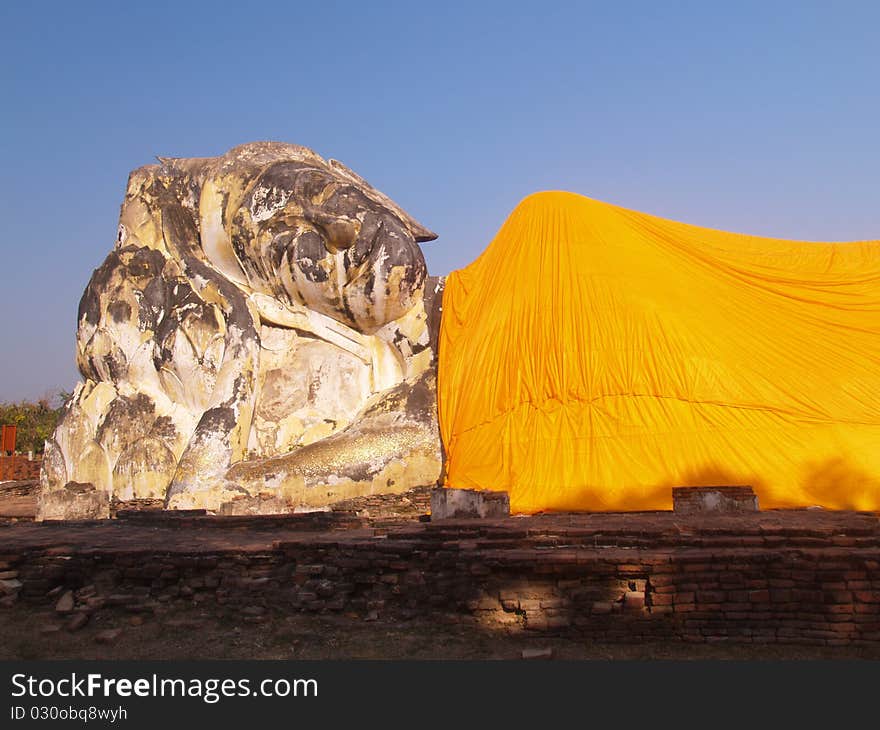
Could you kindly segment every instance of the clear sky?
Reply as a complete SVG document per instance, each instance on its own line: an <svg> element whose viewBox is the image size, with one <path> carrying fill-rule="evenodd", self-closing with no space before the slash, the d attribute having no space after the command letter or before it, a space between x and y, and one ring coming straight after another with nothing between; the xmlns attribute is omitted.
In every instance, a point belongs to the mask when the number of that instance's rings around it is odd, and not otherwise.
<svg viewBox="0 0 880 730"><path fill-rule="evenodd" d="M423 247L432 274L446 273L475 259L521 197L540 189L566 189L623 206L704 226L785 238L839 240L880 239L880 2L478 2L207 2L82 2L3 2L0 11L2 74L0 229L0 400L31 398L77 383L74 354L77 303L90 276L112 247L127 173L156 156L210 156L247 141L270 139L299 143L343 161L441 236Z"/></svg>

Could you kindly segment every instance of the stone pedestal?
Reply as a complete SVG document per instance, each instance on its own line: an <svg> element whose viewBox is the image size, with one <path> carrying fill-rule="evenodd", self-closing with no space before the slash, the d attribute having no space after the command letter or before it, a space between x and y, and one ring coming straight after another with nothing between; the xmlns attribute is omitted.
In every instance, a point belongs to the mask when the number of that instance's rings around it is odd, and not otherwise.
<svg viewBox="0 0 880 730"><path fill-rule="evenodd" d="M49 491L42 489L38 495L38 521L47 520L85 520L108 519L110 515L110 495L108 491L96 488L92 483L86 483L68 482L62 490Z"/></svg>
<svg viewBox="0 0 880 730"><path fill-rule="evenodd" d="M750 486L706 486L702 487L673 487L673 512L684 514L757 512L759 510L757 497Z"/></svg>
<svg viewBox="0 0 880 730"><path fill-rule="evenodd" d="M433 490L431 496L431 517L432 521L455 518L501 518L510 516L510 504L508 492L471 490L441 487Z"/></svg>

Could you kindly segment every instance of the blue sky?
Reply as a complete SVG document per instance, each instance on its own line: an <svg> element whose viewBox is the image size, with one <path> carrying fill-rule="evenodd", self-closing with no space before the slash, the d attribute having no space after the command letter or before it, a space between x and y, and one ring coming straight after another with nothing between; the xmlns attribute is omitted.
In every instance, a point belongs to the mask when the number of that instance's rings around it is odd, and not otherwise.
<svg viewBox="0 0 880 730"><path fill-rule="evenodd" d="M345 162L441 236L424 247L430 271L437 275L465 265L479 255L519 198L540 189L566 189L641 211L716 228L801 240L880 239L880 93L880 4L873 2L696 2L456 3L324 2L178 3L5 2L0 13L0 55L2 59L2 175L0 179L0 283L3 301L0 400L29 398L76 384L74 351L77 302L91 274L113 246L119 208L128 171L161 156L208 156L248 140L271 139L298 143Z"/></svg>

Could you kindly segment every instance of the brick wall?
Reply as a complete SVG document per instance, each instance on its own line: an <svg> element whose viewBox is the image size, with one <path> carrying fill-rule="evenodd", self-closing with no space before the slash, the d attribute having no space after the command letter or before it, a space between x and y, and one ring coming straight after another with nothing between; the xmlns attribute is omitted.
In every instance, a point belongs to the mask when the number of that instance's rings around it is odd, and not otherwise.
<svg viewBox="0 0 880 730"><path fill-rule="evenodd" d="M874 645L880 643L880 531L876 514L792 511L698 520L668 513L529 517L493 521L403 522L382 525L347 516L232 517L159 516L66 526L12 525L0 537L0 571L11 584L3 603L51 604L62 591L75 590L77 611L114 610L164 612L192 603L239 612L242 622L272 612L355 612L359 617L380 619L430 615L441 621L477 623L488 630L541 632L620 642L676 639L691 642L769 642L826 645Z"/></svg>
<svg viewBox="0 0 880 730"><path fill-rule="evenodd" d="M31 480L38 479L42 461L41 456L30 461L26 455L19 455L13 456L0 455L0 481L13 480Z"/></svg>

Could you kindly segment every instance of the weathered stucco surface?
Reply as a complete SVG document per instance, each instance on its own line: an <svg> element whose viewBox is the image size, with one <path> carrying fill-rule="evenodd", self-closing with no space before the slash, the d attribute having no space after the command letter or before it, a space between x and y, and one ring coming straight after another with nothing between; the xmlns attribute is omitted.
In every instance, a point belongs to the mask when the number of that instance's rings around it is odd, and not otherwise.
<svg viewBox="0 0 880 730"><path fill-rule="evenodd" d="M440 476L441 452L436 420L436 346L442 279L429 278L419 244L437 237L345 166L297 145L264 142L242 145L217 158L167 159L132 171L122 206L115 247L92 277L79 305L76 358L83 377L45 453L38 518L59 518L58 492L84 483L119 500L163 498L167 507L220 509L225 503L272 498L289 510L319 508L337 499L430 484Z"/></svg>

